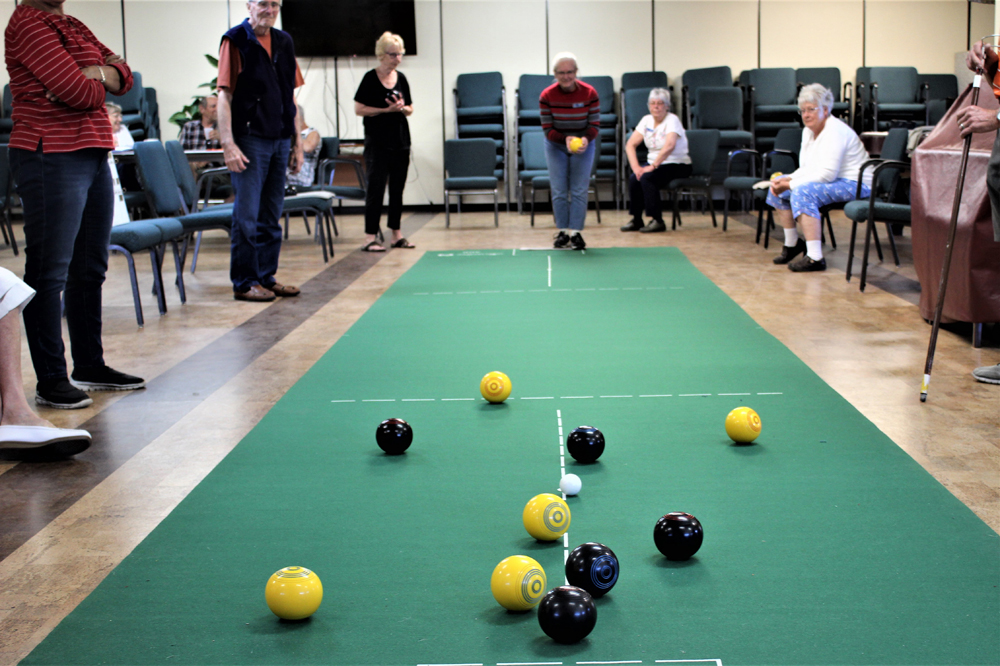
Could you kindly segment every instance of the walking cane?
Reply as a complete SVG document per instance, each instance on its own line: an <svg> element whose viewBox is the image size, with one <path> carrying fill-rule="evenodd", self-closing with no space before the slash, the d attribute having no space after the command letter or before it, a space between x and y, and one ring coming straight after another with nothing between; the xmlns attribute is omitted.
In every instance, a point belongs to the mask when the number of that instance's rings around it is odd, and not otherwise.
<svg viewBox="0 0 1000 666"><path fill-rule="evenodd" d="M958 217L972 137L971 132L964 140L960 170L952 210L944 260L942 268L937 300L929 343L920 395L920 402L926 402L939 329L943 310L956 231ZM978 71L974 78L971 102L972 107L977 104L982 76Z"/></svg>

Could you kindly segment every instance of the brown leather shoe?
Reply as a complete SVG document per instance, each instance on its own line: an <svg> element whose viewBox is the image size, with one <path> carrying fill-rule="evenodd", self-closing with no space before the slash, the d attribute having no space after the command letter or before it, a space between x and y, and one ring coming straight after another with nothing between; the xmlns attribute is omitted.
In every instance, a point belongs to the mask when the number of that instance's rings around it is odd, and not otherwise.
<svg viewBox="0 0 1000 666"><path fill-rule="evenodd" d="M275 296L286 297L292 297L300 295L300 289L297 287L289 285L285 285L275 282L274 284L268 287L262 287L272 292Z"/></svg>
<svg viewBox="0 0 1000 666"><path fill-rule="evenodd" d="M237 300L255 302L262 302L273 301L276 297L273 292L259 285L253 285L247 292L234 292L234 299Z"/></svg>

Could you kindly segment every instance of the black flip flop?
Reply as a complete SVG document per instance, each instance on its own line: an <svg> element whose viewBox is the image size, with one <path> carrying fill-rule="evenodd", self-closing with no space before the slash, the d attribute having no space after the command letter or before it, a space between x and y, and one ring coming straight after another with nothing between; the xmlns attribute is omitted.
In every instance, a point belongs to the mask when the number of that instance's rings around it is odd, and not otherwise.
<svg viewBox="0 0 1000 666"><path fill-rule="evenodd" d="M386 251L384 247L374 247L379 246L379 242L376 240L374 240L362 247L362 251L369 252L384 252Z"/></svg>
<svg viewBox="0 0 1000 666"><path fill-rule="evenodd" d="M400 238L391 245L392 248L398 248L411 249L415 248L415 245L411 244L406 238Z"/></svg>

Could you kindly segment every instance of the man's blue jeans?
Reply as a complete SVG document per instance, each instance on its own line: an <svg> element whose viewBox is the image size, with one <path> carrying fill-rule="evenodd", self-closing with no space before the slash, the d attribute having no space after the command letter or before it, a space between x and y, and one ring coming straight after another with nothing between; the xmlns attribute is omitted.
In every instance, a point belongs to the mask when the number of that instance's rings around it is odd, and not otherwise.
<svg viewBox="0 0 1000 666"><path fill-rule="evenodd" d="M37 150L9 149L10 166L23 204L25 247L25 282L38 293L23 310L27 341L38 381L68 378L62 334L62 294L65 293L65 310L74 368L90 368L104 365L102 341L102 288L108 265L108 247L113 217L113 187L106 149L90 148L64 153L43 153L41 142Z"/></svg>
<svg viewBox="0 0 1000 666"><path fill-rule="evenodd" d="M252 136L242 136L234 140L249 161L242 173L230 172L235 194L231 239L231 279L235 293L244 293L254 285L269 287L275 283L274 275L277 270L282 237L280 221L285 189L285 179L290 149L290 139L271 140Z"/></svg>
<svg viewBox="0 0 1000 666"><path fill-rule="evenodd" d="M570 155L564 143L555 143L546 139L545 150L550 180L554 215L556 227L560 229L570 229L578 231L583 229L587 211L589 186L594 156L594 143L590 142L584 152Z"/></svg>

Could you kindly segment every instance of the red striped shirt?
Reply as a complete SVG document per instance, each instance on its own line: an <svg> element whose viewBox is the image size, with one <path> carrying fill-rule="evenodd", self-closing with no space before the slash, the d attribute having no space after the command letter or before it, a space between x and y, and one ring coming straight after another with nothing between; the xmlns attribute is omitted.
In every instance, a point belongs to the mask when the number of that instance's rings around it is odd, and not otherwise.
<svg viewBox="0 0 1000 666"><path fill-rule="evenodd" d="M591 86L577 79L575 90L569 93L563 92L557 83L548 87L541 93L539 102L542 128L549 140L558 143L564 142L567 135L582 136L592 141L598 136L600 121L600 101L596 90Z"/></svg>
<svg viewBox="0 0 1000 666"><path fill-rule="evenodd" d="M5 32L5 59L10 81L13 106L13 128L9 146L34 151L42 140L44 153L69 152L86 148L113 148L111 127L104 105L106 88L97 80L84 78L80 68L95 65L104 65L105 57L113 53L95 38L89 29L76 19L41 11L22 4L15 8ZM131 88L133 81L130 68L124 64L113 65L118 70L122 84L117 94L123 94ZM52 103L46 96L46 90L52 93L61 101Z"/></svg>

